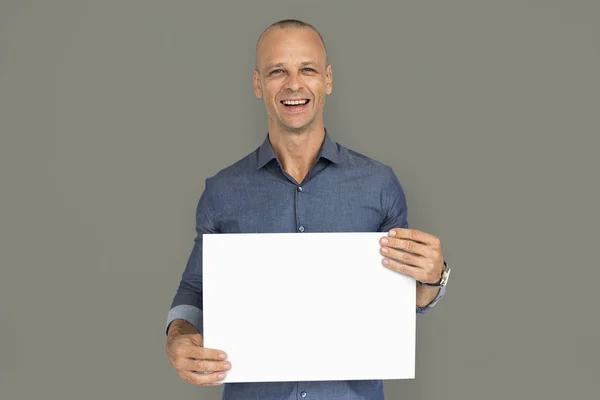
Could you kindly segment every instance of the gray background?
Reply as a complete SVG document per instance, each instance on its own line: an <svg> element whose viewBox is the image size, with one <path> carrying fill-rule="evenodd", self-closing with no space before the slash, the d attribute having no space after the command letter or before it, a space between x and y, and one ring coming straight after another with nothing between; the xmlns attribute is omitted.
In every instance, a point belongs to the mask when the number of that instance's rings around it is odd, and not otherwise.
<svg viewBox="0 0 600 400"><path fill-rule="evenodd" d="M447 295L430 314L418 317L417 379L384 382L389 399L579 399L595 397L600 388L598 306L598 139L600 128L600 3L596 1L438 1L365 2L334 1L48 1L0 0L0 171L1 175L0 244L0 399L153 399L176 398L218 399L222 388L196 388L177 377L165 355L164 321L193 242L195 207L206 178L257 148L268 130L263 103L254 97L251 83L255 40L267 24L286 17L302 18L315 25L324 35L333 69L334 88L325 110L326 124L337 142L393 166L407 193L410 225L441 237L445 256L454 268ZM357 332L357 347L369 349Z"/></svg>

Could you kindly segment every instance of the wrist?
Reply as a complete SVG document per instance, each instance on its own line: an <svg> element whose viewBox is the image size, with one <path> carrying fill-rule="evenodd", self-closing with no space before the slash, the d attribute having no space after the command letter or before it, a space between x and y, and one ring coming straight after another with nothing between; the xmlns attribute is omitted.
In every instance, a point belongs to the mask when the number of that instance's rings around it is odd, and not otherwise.
<svg viewBox="0 0 600 400"><path fill-rule="evenodd" d="M438 294L441 289L438 287L434 287L423 285L420 281L418 283L416 294L416 303L417 307L421 307L422 308L427 306L436 298Z"/></svg>
<svg viewBox="0 0 600 400"><path fill-rule="evenodd" d="M443 264L444 266L441 275L440 279L436 282L435 283L423 282L418 282L422 285L431 287L436 288L440 288L446 286L449 276L451 270L447 264L445 260L444 259Z"/></svg>
<svg viewBox="0 0 600 400"><path fill-rule="evenodd" d="M167 336L171 337L184 334L195 334L199 333L198 329L192 324L186 320L181 319L177 319L172 321L168 329Z"/></svg>

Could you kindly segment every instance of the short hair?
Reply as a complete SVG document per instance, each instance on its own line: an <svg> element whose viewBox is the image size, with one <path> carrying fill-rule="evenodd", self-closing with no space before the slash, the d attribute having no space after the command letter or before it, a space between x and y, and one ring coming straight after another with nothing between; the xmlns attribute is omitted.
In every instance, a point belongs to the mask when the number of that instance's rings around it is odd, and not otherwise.
<svg viewBox="0 0 600 400"><path fill-rule="evenodd" d="M270 25L262 32L257 41L256 46L257 50L260 42L266 33L273 28L277 27L280 28L308 28L312 30L317 33L325 49L326 57L326 63L327 61L327 51L325 46L325 42L320 32L312 25L303 21L296 19L285 19L273 23Z"/></svg>

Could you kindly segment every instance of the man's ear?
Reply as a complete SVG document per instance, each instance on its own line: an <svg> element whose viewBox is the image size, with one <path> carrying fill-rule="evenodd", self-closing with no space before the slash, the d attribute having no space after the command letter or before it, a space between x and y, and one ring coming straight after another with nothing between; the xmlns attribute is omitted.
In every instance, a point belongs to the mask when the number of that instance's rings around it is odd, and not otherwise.
<svg viewBox="0 0 600 400"><path fill-rule="evenodd" d="M259 72L255 69L254 68L253 77L253 87L255 94L257 98L261 98L262 96L262 92Z"/></svg>
<svg viewBox="0 0 600 400"><path fill-rule="evenodd" d="M327 67L326 72L326 92L327 94L331 94L332 90L332 71L330 63Z"/></svg>

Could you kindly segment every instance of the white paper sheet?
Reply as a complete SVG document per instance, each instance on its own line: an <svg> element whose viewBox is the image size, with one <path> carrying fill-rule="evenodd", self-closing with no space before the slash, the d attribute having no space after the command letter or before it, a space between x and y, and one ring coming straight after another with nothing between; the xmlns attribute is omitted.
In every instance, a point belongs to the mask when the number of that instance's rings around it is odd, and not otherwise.
<svg viewBox="0 0 600 400"><path fill-rule="evenodd" d="M226 351L232 366L223 382L256 382L384 379L413 379L415 370L416 281L412 278L382 266L379 241L386 233L361 233L204 234L203 239L203 311L205 347Z"/></svg>

